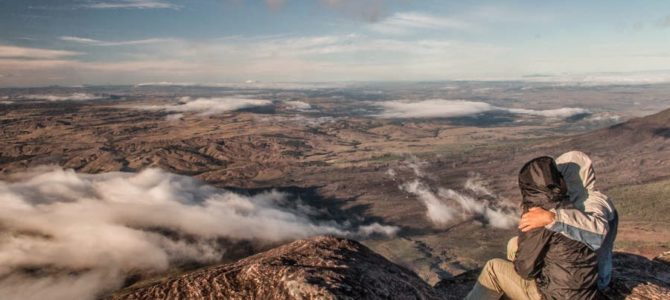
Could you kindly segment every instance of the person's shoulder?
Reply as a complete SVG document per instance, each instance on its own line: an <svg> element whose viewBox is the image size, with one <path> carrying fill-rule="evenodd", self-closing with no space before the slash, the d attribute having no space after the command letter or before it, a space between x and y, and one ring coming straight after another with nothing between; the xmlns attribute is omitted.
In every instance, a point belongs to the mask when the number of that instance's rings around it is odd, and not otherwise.
<svg viewBox="0 0 670 300"><path fill-rule="evenodd" d="M612 202L609 196L598 190L590 190L588 196L586 200L588 202L593 202L606 203L612 206Z"/></svg>
<svg viewBox="0 0 670 300"><path fill-rule="evenodd" d="M599 211L605 214L609 214L615 212L615 207L611 199L605 194L597 190L590 190L588 196L585 201L584 206L586 211L593 210Z"/></svg>

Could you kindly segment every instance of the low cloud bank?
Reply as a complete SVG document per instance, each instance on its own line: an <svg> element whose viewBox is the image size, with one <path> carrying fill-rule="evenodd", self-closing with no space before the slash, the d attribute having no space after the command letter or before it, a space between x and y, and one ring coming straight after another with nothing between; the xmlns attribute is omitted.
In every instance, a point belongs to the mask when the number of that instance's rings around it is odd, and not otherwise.
<svg viewBox="0 0 670 300"><path fill-rule="evenodd" d="M112 172L94 175L79 174L67 169L51 168L18 175L12 183L0 181L0 254L0 299L94 299L101 293L119 288L129 274L150 274L163 272L182 263L213 263L241 250L234 246L244 241L261 245L323 234L332 234L348 236L395 235L399 228L375 223L355 228L330 221L315 222L310 217L318 215L317 211L288 194L275 191L246 196L209 186L189 177L171 174L155 169L150 169L137 173Z"/></svg>
<svg viewBox="0 0 670 300"><path fill-rule="evenodd" d="M518 222L518 211L516 207L490 190L485 180L478 174L472 172L459 190L430 185L428 179L434 177L424 172L419 162L408 162L405 166L412 170L416 178L399 185L399 189L414 195L426 208L426 217L437 227L443 227L456 221L473 219L493 227L506 229L511 228ZM386 174L395 180L398 172L390 168Z"/></svg>
<svg viewBox="0 0 670 300"><path fill-rule="evenodd" d="M75 93L67 95L45 94L35 94L23 95L19 98L27 100L36 100L57 101L83 101L100 99L104 99L107 97L92 94L88 93Z"/></svg>
<svg viewBox="0 0 670 300"><path fill-rule="evenodd" d="M310 110L312 107L310 104L302 101L287 101L283 103L287 106L287 108L300 111Z"/></svg>
<svg viewBox="0 0 670 300"><path fill-rule="evenodd" d="M484 102L460 100L428 99L430 100L412 101L404 101L398 100L394 101L376 102L375 105L381 108L383 111L375 116L383 118L444 118L468 116L489 112L501 111L515 114L539 116L550 118L568 118L576 115L585 114L590 114L589 110L581 108L564 108L545 110L522 109L498 107Z"/></svg>
<svg viewBox="0 0 670 300"><path fill-rule="evenodd" d="M543 110L521 109L505 109L506 111L517 114L522 114L538 116L546 117L551 118L568 118L573 116L586 114L590 114L589 110L581 108L561 108L557 109Z"/></svg>
<svg viewBox="0 0 670 300"><path fill-rule="evenodd" d="M194 112L203 115L208 115L217 114L249 108L269 106L272 105L272 101L258 99L236 98L229 97L207 98L199 98L183 97L178 104L147 106L142 106L139 108L157 110L162 110L170 112Z"/></svg>
<svg viewBox="0 0 670 300"><path fill-rule="evenodd" d="M378 116L384 118L425 118L448 117L454 117L471 115L485 112L493 110L493 106L487 103L461 100L449 100L433 99L413 102L401 101L389 101L375 103L384 110Z"/></svg>

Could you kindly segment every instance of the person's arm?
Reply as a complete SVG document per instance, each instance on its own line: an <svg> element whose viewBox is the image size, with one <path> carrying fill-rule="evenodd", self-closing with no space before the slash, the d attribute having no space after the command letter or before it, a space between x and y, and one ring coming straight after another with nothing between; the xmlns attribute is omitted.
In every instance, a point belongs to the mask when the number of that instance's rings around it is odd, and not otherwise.
<svg viewBox="0 0 670 300"><path fill-rule="evenodd" d="M574 240L582 242L594 250L596 250L600 248L609 230L609 221L614 218L614 210L613 206L606 196L598 192L592 191L583 204L583 211L576 208L559 208L548 211L541 208L534 208L522 216L519 227L524 232L543 227L555 232L561 233Z"/></svg>
<svg viewBox="0 0 670 300"><path fill-rule="evenodd" d="M561 233L574 240L584 243L594 250L598 250L602 245L606 237L609 230L609 222L614 216L614 209L610 201L603 195L597 192L591 194L588 199L584 202L584 211L577 209L558 208L554 211L555 215L554 221L544 227L555 232Z"/></svg>
<svg viewBox="0 0 670 300"><path fill-rule="evenodd" d="M528 232L523 232L519 233L518 246L514 263L515 271L522 277L529 280L537 277L542 268L548 244L551 238L552 232L543 228L539 228Z"/></svg>

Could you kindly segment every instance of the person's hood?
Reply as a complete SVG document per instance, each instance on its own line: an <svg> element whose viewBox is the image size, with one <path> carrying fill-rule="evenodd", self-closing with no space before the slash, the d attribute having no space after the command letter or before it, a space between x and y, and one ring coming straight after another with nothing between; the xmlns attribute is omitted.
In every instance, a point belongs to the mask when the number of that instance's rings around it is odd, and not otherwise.
<svg viewBox="0 0 670 300"><path fill-rule="evenodd" d="M522 196L522 202L524 209L535 207L541 207L545 209L555 208L562 202L567 199L567 189L564 181L553 158L546 156L542 156L534 159L526 163L521 169L519 173L519 186Z"/></svg>
<svg viewBox="0 0 670 300"><path fill-rule="evenodd" d="M559 169L567 185L569 198L573 203L581 199L588 197L589 191L593 191L595 188L595 172L592 165L592 161L585 153L578 151L570 151L559 156L556 160Z"/></svg>

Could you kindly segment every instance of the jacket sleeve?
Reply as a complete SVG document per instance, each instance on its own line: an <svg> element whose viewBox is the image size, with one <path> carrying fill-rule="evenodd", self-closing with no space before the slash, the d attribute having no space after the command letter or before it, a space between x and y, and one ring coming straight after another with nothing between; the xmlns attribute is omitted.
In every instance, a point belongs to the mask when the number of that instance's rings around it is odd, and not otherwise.
<svg viewBox="0 0 670 300"><path fill-rule="evenodd" d="M574 240L584 243L592 249L597 250L601 247L609 230L609 221L614 218L614 207L607 197L601 193L592 191L587 199L581 204L577 204L575 208L559 208L552 210L555 214L555 219L553 223L547 225L545 228L558 233L561 233Z"/></svg>
<svg viewBox="0 0 670 300"><path fill-rule="evenodd" d="M538 275L542 268L545 254L551 238L552 232L543 228L519 233L518 248L514 262L515 271L522 277L525 279L533 279Z"/></svg>

